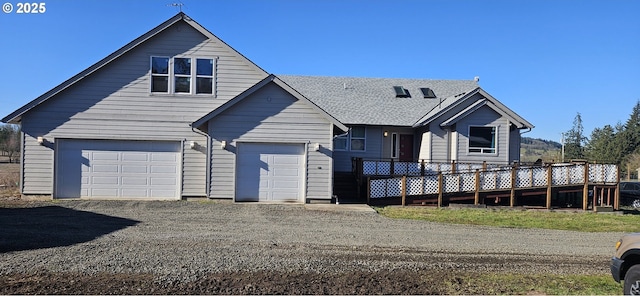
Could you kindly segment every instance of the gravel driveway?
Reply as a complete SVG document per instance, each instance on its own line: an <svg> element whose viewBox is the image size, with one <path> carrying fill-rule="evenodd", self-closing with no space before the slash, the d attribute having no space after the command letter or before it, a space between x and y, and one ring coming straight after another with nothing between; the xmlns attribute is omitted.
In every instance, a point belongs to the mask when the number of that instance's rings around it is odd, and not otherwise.
<svg viewBox="0 0 640 296"><path fill-rule="evenodd" d="M32 203L26 208L0 208L0 276L41 273L70 273L86 275L111 274L149 275L154 281L169 283L194 281L209 274L254 272L341 274L355 272L372 272L442 270L490 271L523 273L582 274L607 274L614 244L622 233L589 233L549 230L531 230L455 225L385 218L373 212L353 211L342 205L334 205L328 208L289 204L237 204L225 202L177 201L173 202L113 201L58 201Z"/></svg>

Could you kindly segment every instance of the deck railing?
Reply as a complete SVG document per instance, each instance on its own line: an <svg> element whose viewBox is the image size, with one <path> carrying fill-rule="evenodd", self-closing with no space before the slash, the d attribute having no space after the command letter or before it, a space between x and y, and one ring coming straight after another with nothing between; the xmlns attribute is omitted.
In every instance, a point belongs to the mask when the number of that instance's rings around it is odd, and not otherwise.
<svg viewBox="0 0 640 296"><path fill-rule="evenodd" d="M403 198L403 203L406 197L432 195L438 195L440 206L442 194L457 193L474 193L476 205L480 192L503 191L511 191L512 200L516 190L547 188L547 207L550 207L551 188L562 186L583 186L586 193L588 185L616 185L619 181L618 166L611 164L590 164L586 163L572 164L555 164L544 166L529 166L525 167L517 166L504 167L472 164L448 164L406 163L379 161L362 161L363 175L367 175L367 199ZM585 196L585 210L586 208L586 194Z"/></svg>
<svg viewBox="0 0 640 296"><path fill-rule="evenodd" d="M397 175L420 176L436 174L439 172L447 173L464 172L473 172L476 170L489 170L503 167L506 165L490 164L485 162L481 163L462 163L453 161L451 162L427 162L423 161L417 162L404 162L394 161L393 159L377 160L354 159L354 171L358 173L360 177L373 176L388 176Z"/></svg>

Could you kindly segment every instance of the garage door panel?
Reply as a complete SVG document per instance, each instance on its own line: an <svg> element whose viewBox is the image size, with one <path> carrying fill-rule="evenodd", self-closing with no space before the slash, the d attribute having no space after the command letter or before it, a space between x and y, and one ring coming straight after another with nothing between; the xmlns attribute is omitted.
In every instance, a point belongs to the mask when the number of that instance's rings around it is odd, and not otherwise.
<svg viewBox="0 0 640 296"><path fill-rule="evenodd" d="M93 177L90 179L92 184L101 185L107 185L118 186L119 184L119 177L115 176L113 177Z"/></svg>
<svg viewBox="0 0 640 296"><path fill-rule="evenodd" d="M300 185L300 182L294 181L285 181L275 180L273 181L273 185L271 188L278 190L282 191L292 189L298 189Z"/></svg>
<svg viewBox="0 0 640 296"><path fill-rule="evenodd" d="M172 162L176 161L177 157L172 153L155 153L151 155L151 161L156 162L168 162L166 161Z"/></svg>
<svg viewBox="0 0 640 296"><path fill-rule="evenodd" d="M172 198L174 197L175 191L171 190L157 190L154 189L150 190L150 195L155 197L162 198Z"/></svg>
<svg viewBox="0 0 640 296"><path fill-rule="evenodd" d="M286 177L295 177L300 175L300 170L297 168L276 168L272 170L272 176L277 177L281 177L279 176Z"/></svg>
<svg viewBox="0 0 640 296"><path fill-rule="evenodd" d="M176 185L176 180L172 178L163 178L151 177L151 185L161 185L172 186Z"/></svg>
<svg viewBox="0 0 640 296"><path fill-rule="evenodd" d="M60 140L56 157L56 197L72 197L131 198L167 198L176 199L180 197L180 158L181 142L148 141L68 140Z"/></svg>
<svg viewBox="0 0 640 296"><path fill-rule="evenodd" d="M144 189L126 188L124 189L122 189L121 194L123 196L145 196L149 195L149 194L148 190Z"/></svg>
<svg viewBox="0 0 640 296"><path fill-rule="evenodd" d="M119 154L109 153L94 152L90 154L91 156L90 160L98 161L102 161L106 160L115 161L119 160Z"/></svg>
<svg viewBox="0 0 640 296"><path fill-rule="evenodd" d="M118 173L119 169L119 166L117 165L93 165L92 167L92 171L95 173Z"/></svg>
<svg viewBox="0 0 640 296"><path fill-rule="evenodd" d="M288 165L295 166L299 165L299 157L296 156L298 155L274 155L273 158L272 162L276 165Z"/></svg>
<svg viewBox="0 0 640 296"><path fill-rule="evenodd" d="M118 191L117 189L107 188L94 188L90 190L90 193L92 197L117 197L118 195Z"/></svg>
<svg viewBox="0 0 640 296"><path fill-rule="evenodd" d="M129 177L125 177L127 178L122 178L122 184L124 185L128 185L145 186L149 185L148 179L146 178L141 178Z"/></svg>
<svg viewBox="0 0 640 296"><path fill-rule="evenodd" d="M122 159L125 161L139 161L144 162L148 161L148 154L146 153L127 152L123 152L122 155Z"/></svg>
<svg viewBox="0 0 640 296"><path fill-rule="evenodd" d="M170 173L174 174L177 173L177 167L175 166L167 166L153 165L149 168L151 169L151 173L158 174Z"/></svg>
<svg viewBox="0 0 640 296"><path fill-rule="evenodd" d="M122 165L121 170L122 168L122 173L127 174L147 174L148 172L148 170L147 166L139 165Z"/></svg>
<svg viewBox="0 0 640 296"><path fill-rule="evenodd" d="M289 191L273 191L272 198L271 200L276 201L292 201L297 200L298 196L298 195Z"/></svg>

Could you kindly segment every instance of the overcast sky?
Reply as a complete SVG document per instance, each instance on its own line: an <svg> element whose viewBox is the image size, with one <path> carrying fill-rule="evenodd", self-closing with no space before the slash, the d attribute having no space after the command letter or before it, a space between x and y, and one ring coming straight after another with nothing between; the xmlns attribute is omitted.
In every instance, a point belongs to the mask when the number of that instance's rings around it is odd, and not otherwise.
<svg viewBox="0 0 640 296"><path fill-rule="evenodd" d="M570 130L577 112L581 113L587 137L594 128L626 121L640 96L640 1L630 0L575 1L421 0L374 1L349 0L311 1L298 0L244 1L148 0L142 1L108 0L48 0L44 2L44 12L36 14L17 14L18 1L6 0L0 2L12 4L12 11L0 13L0 52L3 59L0 68L0 117L3 117L101 59L179 12L171 3L182 2L184 12L269 73L306 75L470 80L479 75L482 88L533 124L535 128L524 136L560 141L562 132Z"/></svg>

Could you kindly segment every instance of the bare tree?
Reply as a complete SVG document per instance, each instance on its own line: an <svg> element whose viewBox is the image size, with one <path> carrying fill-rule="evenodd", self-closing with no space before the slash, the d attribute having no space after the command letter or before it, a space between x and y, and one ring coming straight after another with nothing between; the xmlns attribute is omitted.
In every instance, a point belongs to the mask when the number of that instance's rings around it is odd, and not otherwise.
<svg viewBox="0 0 640 296"><path fill-rule="evenodd" d="M20 150L20 130L19 126L15 125L11 125L7 124L0 127L0 149L2 152L2 154L8 156L9 162L16 160Z"/></svg>

